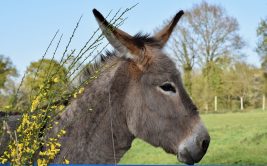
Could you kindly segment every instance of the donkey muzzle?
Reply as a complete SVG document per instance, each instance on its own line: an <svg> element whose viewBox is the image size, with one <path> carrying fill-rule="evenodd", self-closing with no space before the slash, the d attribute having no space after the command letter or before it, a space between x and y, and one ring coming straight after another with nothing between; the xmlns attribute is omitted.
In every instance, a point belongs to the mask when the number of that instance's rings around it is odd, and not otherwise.
<svg viewBox="0 0 267 166"><path fill-rule="evenodd" d="M201 122L196 125L191 134L191 136L189 136L184 139L179 146L178 150L178 154L177 156L178 160L184 163L192 165L195 163L198 163L203 157L206 153L210 142L210 137L207 130L203 124L202 122Z"/></svg>

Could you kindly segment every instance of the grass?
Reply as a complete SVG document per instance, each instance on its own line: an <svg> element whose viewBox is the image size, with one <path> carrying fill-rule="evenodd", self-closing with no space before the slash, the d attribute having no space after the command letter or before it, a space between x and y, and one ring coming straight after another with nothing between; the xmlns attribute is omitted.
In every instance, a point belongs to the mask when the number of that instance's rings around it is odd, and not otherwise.
<svg viewBox="0 0 267 166"><path fill-rule="evenodd" d="M212 139L207 153L200 163L201 164L250 164L248 165L257 164L267 164L267 111L255 111L243 113L240 112L236 113L214 114L205 114L201 115L201 116L209 131L211 138ZM165 153L161 148L155 148L139 139L136 139L133 143L131 148L124 156L120 162L122 164L181 164L177 161L176 156Z"/></svg>

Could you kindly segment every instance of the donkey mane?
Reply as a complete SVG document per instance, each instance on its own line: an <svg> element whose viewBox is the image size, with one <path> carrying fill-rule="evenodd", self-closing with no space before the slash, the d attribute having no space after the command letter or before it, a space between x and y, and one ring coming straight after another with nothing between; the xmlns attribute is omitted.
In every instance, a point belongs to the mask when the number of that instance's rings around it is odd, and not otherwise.
<svg viewBox="0 0 267 166"><path fill-rule="evenodd" d="M79 77L79 81L81 85L84 81L86 81L87 80L97 72L95 71L99 71L104 64L106 64L107 61L114 58L117 58L115 50L111 51L107 50L106 51L105 53L100 55L100 59L95 61L94 63L90 63L86 64L87 65L83 68Z"/></svg>
<svg viewBox="0 0 267 166"><path fill-rule="evenodd" d="M160 42L149 34L147 33L143 34L142 32L139 32L133 36L133 41L138 48L143 49L144 49L145 44L146 45L149 45L155 47L160 47Z"/></svg>

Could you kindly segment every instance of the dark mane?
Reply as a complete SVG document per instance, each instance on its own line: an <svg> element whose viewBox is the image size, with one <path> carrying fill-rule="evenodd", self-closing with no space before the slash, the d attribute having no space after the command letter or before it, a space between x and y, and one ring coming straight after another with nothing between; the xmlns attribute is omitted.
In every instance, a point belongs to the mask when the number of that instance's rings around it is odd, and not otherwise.
<svg viewBox="0 0 267 166"><path fill-rule="evenodd" d="M145 33L147 34L143 34L140 32L138 33L133 36L133 40L136 46L137 46L142 49L142 47L143 49L145 45L151 45L149 46L159 47L160 44L159 41L152 37L150 36L152 35Z"/></svg>
<svg viewBox="0 0 267 166"><path fill-rule="evenodd" d="M115 50L111 51L107 50L106 49L105 54L101 54L100 57L100 63L105 63L108 59L112 59L110 58L116 57L116 51Z"/></svg>
<svg viewBox="0 0 267 166"><path fill-rule="evenodd" d="M96 71L100 69L103 65L104 63L105 65L106 61L114 57L116 57L116 51L114 50L112 51L106 50L105 54L101 54L100 57L101 58L97 60L93 63L90 63L86 64L82 70L79 78L79 82L82 83L88 79L96 73Z"/></svg>

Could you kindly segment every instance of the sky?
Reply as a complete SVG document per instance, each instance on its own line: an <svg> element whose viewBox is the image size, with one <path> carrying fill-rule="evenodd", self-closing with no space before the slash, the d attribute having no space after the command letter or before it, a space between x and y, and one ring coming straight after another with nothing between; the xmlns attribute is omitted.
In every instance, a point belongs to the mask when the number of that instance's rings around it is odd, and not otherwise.
<svg viewBox="0 0 267 166"><path fill-rule="evenodd" d="M0 0L0 54L9 57L18 70L21 77L30 63L39 60L44 53L52 37L58 29L63 36L61 52L63 52L70 36L80 16L83 15L83 17L72 44L69 48L81 48L98 26L92 13L92 9L95 8L105 15L111 10L115 11L121 8L124 9L133 5L139 3L135 8L127 13L128 18L121 28L130 34L134 34L138 32L152 32L166 20L173 16L181 9L186 10L190 9L194 5L202 2L202 0L129 0L116 0L111 1L103 0L39 0ZM260 60L255 51L257 39L256 33L256 29L260 20L267 17L267 0L206 0L208 3L220 5L225 9L227 14L237 19L240 28L239 32L247 44L246 48L241 51L247 55L246 60L247 62L256 66L260 66ZM63 55L59 52L58 56Z"/></svg>

